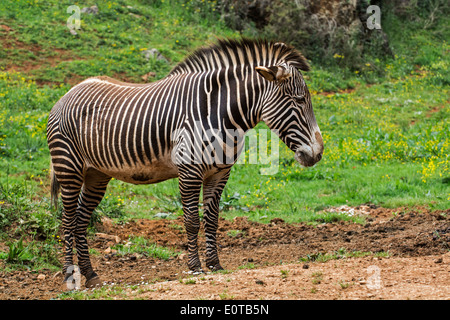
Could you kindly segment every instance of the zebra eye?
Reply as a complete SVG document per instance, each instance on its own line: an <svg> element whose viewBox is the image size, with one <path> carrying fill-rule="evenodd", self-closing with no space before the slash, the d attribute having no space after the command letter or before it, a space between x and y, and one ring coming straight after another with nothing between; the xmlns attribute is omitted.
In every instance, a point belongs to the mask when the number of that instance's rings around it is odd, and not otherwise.
<svg viewBox="0 0 450 320"><path fill-rule="evenodd" d="M299 97L294 97L294 101L298 104L302 105L305 104L306 100L305 96L297 96Z"/></svg>

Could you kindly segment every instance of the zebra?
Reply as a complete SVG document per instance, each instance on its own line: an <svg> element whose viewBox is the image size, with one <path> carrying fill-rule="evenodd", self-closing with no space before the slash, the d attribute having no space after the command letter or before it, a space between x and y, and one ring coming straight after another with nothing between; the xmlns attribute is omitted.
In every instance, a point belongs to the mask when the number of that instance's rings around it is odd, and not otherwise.
<svg viewBox="0 0 450 320"><path fill-rule="evenodd" d="M137 84L122 82L106 76L91 77L74 86L54 105L48 116L47 137L51 160L51 186L52 204L57 206L59 194L63 203L62 224L65 250L63 272L66 281L70 276L69 267L73 265L73 249L75 245L79 269L86 280L85 286L90 287L101 284L100 278L93 269L89 256L86 232L92 214L104 196L109 181L113 178L132 184L152 184L177 177L183 208L183 219L188 241L188 269L197 272L203 272L199 257L197 240L200 224L198 204L203 191L203 224L206 242L206 267L212 270L223 269L219 260L216 237L218 225L219 202L246 132L262 121L294 152L294 157L302 166L311 166L321 160L324 147L321 133L314 115L310 94L301 72L310 70L309 64L302 54L289 44L261 39L235 39L219 39L209 45L196 50L173 68L166 77L151 83ZM228 161L217 161L210 157L194 159L193 153L201 154L213 141L223 149L213 151L218 154L231 150L232 156ZM224 142L228 129L239 133L229 143ZM221 133L208 141L202 133L208 130ZM186 133L191 136L191 145L187 142Z"/></svg>

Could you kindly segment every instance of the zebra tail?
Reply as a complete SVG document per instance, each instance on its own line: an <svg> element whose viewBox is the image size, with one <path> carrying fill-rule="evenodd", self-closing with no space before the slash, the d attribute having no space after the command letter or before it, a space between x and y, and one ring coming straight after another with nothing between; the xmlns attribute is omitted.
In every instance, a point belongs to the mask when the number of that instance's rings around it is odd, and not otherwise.
<svg viewBox="0 0 450 320"><path fill-rule="evenodd" d="M57 179L56 176L56 175L53 169L53 165L51 163L50 167L51 173L51 202L54 208L57 209L58 209L58 199L60 188L60 184Z"/></svg>

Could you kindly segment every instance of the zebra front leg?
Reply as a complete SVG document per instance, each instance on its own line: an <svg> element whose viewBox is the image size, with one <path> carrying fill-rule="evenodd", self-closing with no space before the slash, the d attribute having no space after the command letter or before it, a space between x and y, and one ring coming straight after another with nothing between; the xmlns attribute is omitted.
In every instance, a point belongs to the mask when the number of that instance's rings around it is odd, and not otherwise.
<svg viewBox="0 0 450 320"><path fill-rule="evenodd" d="M206 242L206 264L209 269L214 270L222 270L223 268L220 264L217 249L217 243L216 238L218 225L219 209L219 205L221 196L230 174L230 168L227 168L206 179L203 186L204 217L204 222Z"/></svg>
<svg viewBox="0 0 450 320"><path fill-rule="evenodd" d="M91 264L86 236L87 228L93 212L103 198L108 184L111 178L96 170L90 169L86 174L84 184L79 198L77 212L77 228L75 234L77 256L80 272L86 279L85 285L87 288L101 285L101 280L93 269Z"/></svg>
<svg viewBox="0 0 450 320"><path fill-rule="evenodd" d="M201 189L202 180L199 176L187 175L180 175L179 182L179 186L183 207L184 219L184 223L188 239L188 266L191 271L198 272L202 272L198 251L198 234L200 226L200 222L198 209L199 197Z"/></svg>

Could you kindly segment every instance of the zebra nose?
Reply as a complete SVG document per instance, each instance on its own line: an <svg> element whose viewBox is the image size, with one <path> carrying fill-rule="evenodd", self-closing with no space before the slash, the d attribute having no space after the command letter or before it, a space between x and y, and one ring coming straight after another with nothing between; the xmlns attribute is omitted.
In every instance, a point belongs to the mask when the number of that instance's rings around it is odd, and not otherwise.
<svg viewBox="0 0 450 320"><path fill-rule="evenodd" d="M322 158L322 153L319 153L316 158L317 158L317 161L320 161Z"/></svg>

